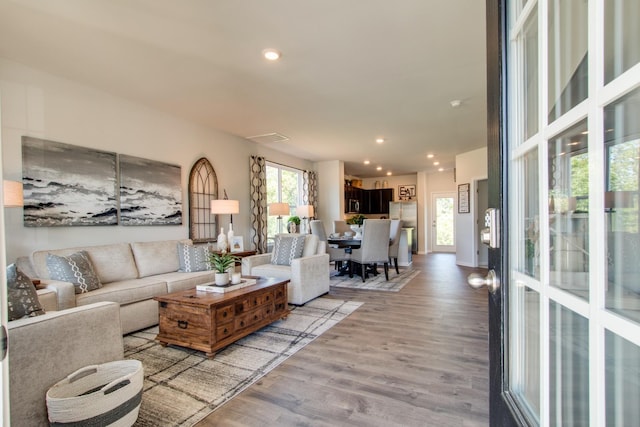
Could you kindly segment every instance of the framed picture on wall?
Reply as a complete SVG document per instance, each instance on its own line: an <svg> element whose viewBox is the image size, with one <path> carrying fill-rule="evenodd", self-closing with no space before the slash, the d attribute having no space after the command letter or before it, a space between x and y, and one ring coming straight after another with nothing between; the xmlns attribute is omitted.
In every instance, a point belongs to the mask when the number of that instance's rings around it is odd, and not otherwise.
<svg viewBox="0 0 640 427"><path fill-rule="evenodd" d="M467 184L462 184L458 185L458 213L470 213L470 204L469 200L470 194L470 183L465 183Z"/></svg>
<svg viewBox="0 0 640 427"><path fill-rule="evenodd" d="M399 185L399 192L398 194L399 200L411 200L416 197L416 186L414 185Z"/></svg>

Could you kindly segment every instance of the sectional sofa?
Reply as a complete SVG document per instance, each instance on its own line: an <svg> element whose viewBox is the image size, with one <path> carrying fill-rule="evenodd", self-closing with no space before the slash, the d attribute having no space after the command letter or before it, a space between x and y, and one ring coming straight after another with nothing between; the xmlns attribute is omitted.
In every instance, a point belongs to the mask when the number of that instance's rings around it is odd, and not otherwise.
<svg viewBox="0 0 640 427"><path fill-rule="evenodd" d="M169 240L165 241L125 243L35 251L28 257L21 258L17 262L18 267L30 277L40 279L43 288L39 292L39 299L48 301L43 304L46 310L62 310L104 301L120 303L120 316L123 334L149 327L158 324L158 304L152 297L164 294L193 288L200 284L214 281L214 272L209 270L184 272L180 271L180 258L178 252L178 244L192 246L191 240ZM83 293L76 293L73 283L52 280L47 263L48 255L68 256L81 251L87 252L93 268L103 287Z"/></svg>

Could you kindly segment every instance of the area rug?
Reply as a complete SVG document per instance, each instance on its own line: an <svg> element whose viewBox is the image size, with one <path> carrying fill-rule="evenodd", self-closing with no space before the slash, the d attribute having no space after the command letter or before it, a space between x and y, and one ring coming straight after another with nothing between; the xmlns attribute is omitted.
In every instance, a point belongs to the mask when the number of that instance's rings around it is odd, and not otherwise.
<svg viewBox="0 0 640 427"><path fill-rule="evenodd" d="M140 360L143 364L145 377L142 402L136 426L191 426L222 405L323 333L355 311L363 303L325 298L318 298L300 307L289 307L293 310L286 319L277 321L221 350L213 359L209 359L201 352L173 346L163 347L154 340L158 330L157 326L124 336L125 358Z"/></svg>
<svg viewBox="0 0 640 427"><path fill-rule="evenodd" d="M386 279L383 270L376 276L369 275L364 283L361 277L357 275L350 279L348 275L340 276L334 273L330 278L330 286L335 287L385 291L395 292L399 291L416 276L420 273L420 270L408 269L400 269L400 274L396 274L395 269L389 269L389 281L384 280Z"/></svg>

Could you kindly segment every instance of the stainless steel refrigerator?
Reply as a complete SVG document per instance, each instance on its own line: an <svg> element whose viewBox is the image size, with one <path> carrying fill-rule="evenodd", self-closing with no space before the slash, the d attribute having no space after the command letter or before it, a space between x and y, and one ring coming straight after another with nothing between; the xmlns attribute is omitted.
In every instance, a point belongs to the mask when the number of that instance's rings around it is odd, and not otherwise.
<svg viewBox="0 0 640 427"><path fill-rule="evenodd" d="M408 228L413 228L412 234L411 249L412 253L417 253L418 243L418 222L417 201L398 201L398 202L389 202L389 219L401 219L403 222L403 227Z"/></svg>

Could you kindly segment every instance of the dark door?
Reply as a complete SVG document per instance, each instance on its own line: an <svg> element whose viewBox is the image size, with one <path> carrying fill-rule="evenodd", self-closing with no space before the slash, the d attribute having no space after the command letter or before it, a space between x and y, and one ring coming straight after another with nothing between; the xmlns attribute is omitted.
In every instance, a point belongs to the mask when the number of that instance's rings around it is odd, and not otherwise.
<svg viewBox="0 0 640 427"><path fill-rule="evenodd" d="M469 278L473 285L494 285L488 295L490 359L490 425L593 426L636 426L640 417L640 294L638 258L640 243L640 62L639 1L486 0L487 58L489 205L494 233L482 233L489 242L489 276Z"/></svg>
<svg viewBox="0 0 640 427"><path fill-rule="evenodd" d="M487 46L487 92L488 136L488 207L498 210L494 219L498 222L490 225L499 229L499 238L488 251L488 268L496 274L495 280L500 284L506 276L508 255L508 237L505 226L506 218L506 198L507 156L503 152L506 148L504 105L506 97L504 69L505 65L505 53L506 19L505 0L486 0ZM508 308L504 306L507 299L508 286L503 283L494 291L488 293L489 315L490 387L490 426L526 425L517 422L519 410L511 399L508 391L507 362L507 352L503 338L506 334L506 326L503 320Z"/></svg>

